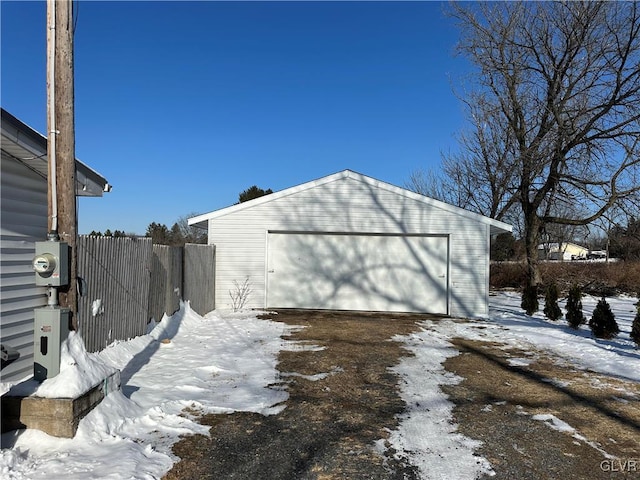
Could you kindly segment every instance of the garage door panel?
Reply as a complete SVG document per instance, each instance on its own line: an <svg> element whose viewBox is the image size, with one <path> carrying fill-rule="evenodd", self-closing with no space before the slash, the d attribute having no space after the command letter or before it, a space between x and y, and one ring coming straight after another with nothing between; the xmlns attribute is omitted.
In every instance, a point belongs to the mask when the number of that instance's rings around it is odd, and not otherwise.
<svg viewBox="0 0 640 480"><path fill-rule="evenodd" d="M268 240L267 279L267 307L272 308L310 308L381 311L409 311L439 313L447 313L448 238L439 236L407 236L291 233L270 233Z"/></svg>

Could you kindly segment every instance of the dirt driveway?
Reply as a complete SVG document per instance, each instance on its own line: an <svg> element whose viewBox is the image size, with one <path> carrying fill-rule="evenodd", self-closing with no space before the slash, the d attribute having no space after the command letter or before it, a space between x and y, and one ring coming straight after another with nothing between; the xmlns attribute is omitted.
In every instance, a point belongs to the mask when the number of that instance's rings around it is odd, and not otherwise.
<svg viewBox="0 0 640 480"><path fill-rule="evenodd" d="M293 333L291 339L308 346L297 351L281 351L278 368L290 396L283 412L273 416L245 413L203 416L200 422L211 426L210 436L189 436L174 446L174 453L182 459L166 476L166 480L206 479L420 479L417 469L389 456L383 457L373 449L374 441L385 438L398 424L396 416L405 409L397 388L398 378L388 370L409 353L391 338L420 330L418 323L428 317L412 315L368 315L344 313L282 311L273 320L308 327ZM465 378L459 385L446 387L446 392L455 404L454 415L461 433L485 443L478 453L490 460L496 473L495 479L529 478L533 479L640 478L640 386L603 377L587 377L566 367L557 366L541 354L535 354L535 361L524 367L508 360L530 353L511 350L494 344L456 340L455 344L462 354L447 361L445 367ZM533 418L537 414L552 414L576 428L576 432L553 430L546 422Z"/></svg>

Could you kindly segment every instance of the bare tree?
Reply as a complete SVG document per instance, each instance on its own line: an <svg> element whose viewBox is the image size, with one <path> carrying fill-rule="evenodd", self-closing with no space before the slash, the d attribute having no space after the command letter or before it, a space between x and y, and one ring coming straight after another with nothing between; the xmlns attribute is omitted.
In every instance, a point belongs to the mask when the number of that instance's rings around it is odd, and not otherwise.
<svg viewBox="0 0 640 480"><path fill-rule="evenodd" d="M466 100L474 133L460 138L464 152L445 161L444 170L448 182L456 185L480 213L504 219L517 205L522 225L528 265L527 287L535 287L539 282L537 247L542 233L551 225L588 225L613 207L638 209L640 185L640 5L635 2L481 2L483 3L452 3L452 16L458 20L461 31L459 51L475 64L473 94Z"/></svg>
<svg viewBox="0 0 640 480"><path fill-rule="evenodd" d="M206 244L208 236L207 230L200 227L193 226L188 224L188 219L197 216L197 213L192 212L179 218L174 226L176 225L183 240L183 243L189 243Z"/></svg>
<svg viewBox="0 0 640 480"><path fill-rule="evenodd" d="M466 106L470 122L474 127L472 131L463 133L458 136L459 152L442 154L441 170L419 171L413 172L406 186L414 191L499 220L510 221L518 221L514 214L514 207L517 203L515 196L517 189L517 171L509 134L500 123L496 124L499 119L486 103L481 95L472 94L462 99Z"/></svg>

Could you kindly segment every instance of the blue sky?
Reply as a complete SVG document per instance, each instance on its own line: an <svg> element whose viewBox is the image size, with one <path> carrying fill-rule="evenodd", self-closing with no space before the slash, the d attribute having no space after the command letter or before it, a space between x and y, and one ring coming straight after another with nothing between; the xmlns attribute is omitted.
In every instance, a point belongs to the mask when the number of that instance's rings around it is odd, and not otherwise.
<svg viewBox="0 0 640 480"><path fill-rule="evenodd" d="M143 234L151 221L169 225L188 213L203 213L234 204L241 191L253 185L276 191L328 175L347 168L402 187L414 170L438 165L441 152L456 149L455 135L464 127L463 108L452 88L459 85L467 63L453 54L458 32L440 2L106 2L80 1L78 7L75 47L76 156L103 175L113 186L113 191L100 198L81 199L79 207L79 233L109 229ZM1 106L40 132L46 132L46 3L1 1Z"/></svg>

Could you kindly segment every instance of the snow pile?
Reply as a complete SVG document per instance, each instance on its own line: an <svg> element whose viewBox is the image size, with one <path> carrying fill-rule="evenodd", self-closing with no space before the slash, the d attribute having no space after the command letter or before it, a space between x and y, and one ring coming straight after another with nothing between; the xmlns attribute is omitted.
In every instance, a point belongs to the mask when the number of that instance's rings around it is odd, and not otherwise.
<svg viewBox="0 0 640 480"><path fill-rule="evenodd" d="M41 383L31 379L14 386L10 390L9 395L18 396L29 396L49 398L77 398L102 382L116 372L116 368L106 364L95 354L88 353L85 348L83 339L73 330L62 344L60 354L60 373L54 377L45 380Z"/></svg>
<svg viewBox="0 0 640 480"><path fill-rule="evenodd" d="M36 389L39 395L57 395L66 389L66 381L75 388L83 382L81 377L121 370L122 390L110 394L88 415L81 421L76 436L72 439L55 438L37 430L10 432L2 436L2 454L0 458L0 477L4 479L142 479L163 477L177 459L170 450L180 435L198 433L207 435L208 429L182 413L185 408L194 413L249 411L268 415L282 411L287 394L282 388L269 386L279 381L276 366L277 353L288 343L280 338L288 332L288 327L281 323L257 319L254 312L226 317L213 313L203 318L183 304L178 312L170 317L165 316L150 334L124 342L117 342L98 354L87 354L76 334L69 337L63 360L65 367L61 374L44 382Z"/></svg>

